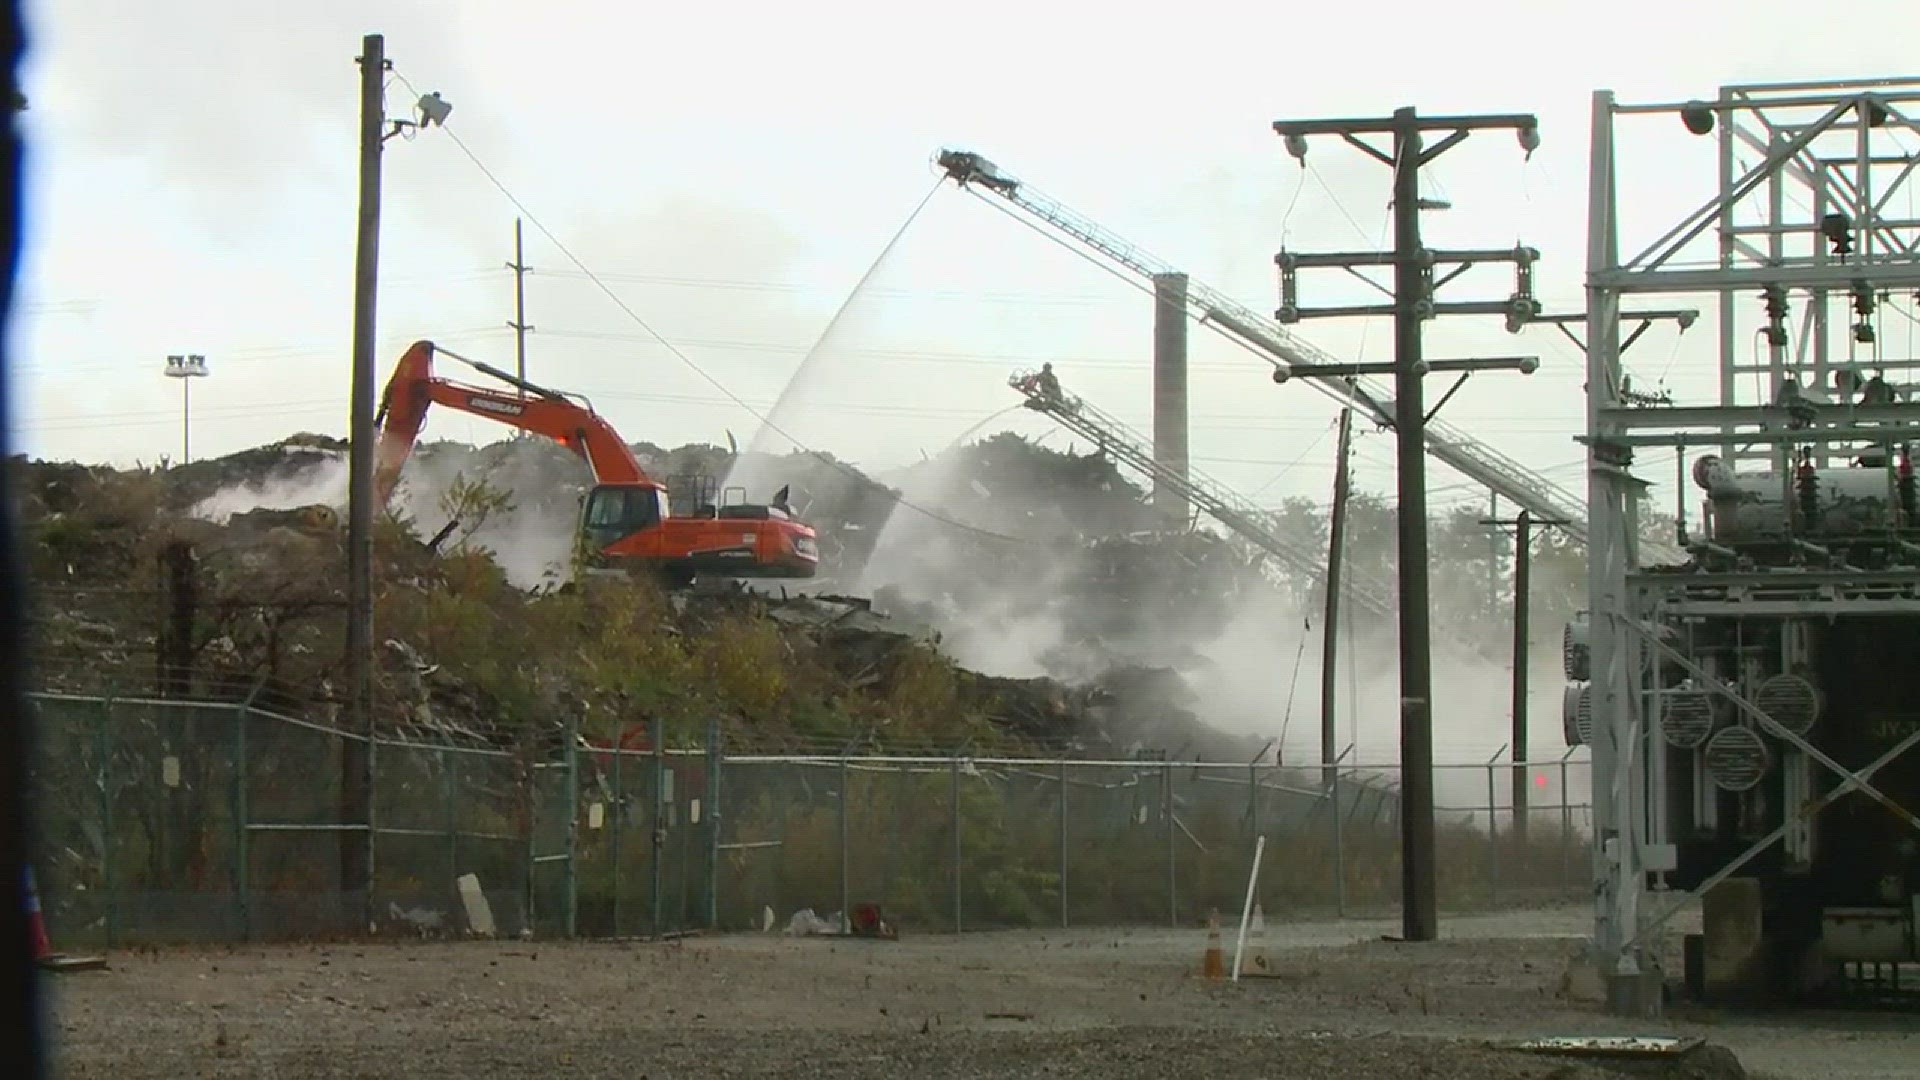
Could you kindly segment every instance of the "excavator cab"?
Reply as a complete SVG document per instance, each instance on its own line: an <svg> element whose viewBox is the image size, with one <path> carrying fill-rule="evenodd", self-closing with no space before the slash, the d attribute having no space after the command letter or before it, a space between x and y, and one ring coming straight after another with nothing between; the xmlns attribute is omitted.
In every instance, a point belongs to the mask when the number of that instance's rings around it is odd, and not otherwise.
<svg viewBox="0 0 1920 1080"><path fill-rule="evenodd" d="M602 484L593 488L586 499L581 528L594 550L604 550L617 541L641 531L657 527L666 516L665 493L660 488L649 485L617 484Z"/></svg>

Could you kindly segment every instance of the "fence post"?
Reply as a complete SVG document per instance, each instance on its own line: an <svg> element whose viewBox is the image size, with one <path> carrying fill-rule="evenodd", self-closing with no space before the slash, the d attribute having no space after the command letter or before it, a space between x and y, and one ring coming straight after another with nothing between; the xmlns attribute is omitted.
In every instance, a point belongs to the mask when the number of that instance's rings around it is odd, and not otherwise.
<svg viewBox="0 0 1920 1080"><path fill-rule="evenodd" d="M620 908L622 871L621 838L626 818L622 770L622 763L625 749L623 739L616 735L613 743L612 794L610 850L611 856L611 871L610 923L613 936L617 937L621 935Z"/></svg>
<svg viewBox="0 0 1920 1080"><path fill-rule="evenodd" d="M1487 766L1489 869L1489 900L1497 905L1500 870L1500 859L1499 852L1500 844L1497 826L1497 796L1495 788L1495 776L1496 768L1490 761Z"/></svg>
<svg viewBox="0 0 1920 1080"><path fill-rule="evenodd" d="M449 752L443 744L438 751L443 778L444 814L447 843L447 885L458 909L459 901L458 887L459 869L458 839L459 835L458 794L458 756Z"/></svg>
<svg viewBox="0 0 1920 1080"><path fill-rule="evenodd" d="M950 812L952 835L952 870L951 875L954 931L957 935L963 932L962 869L963 856L961 826L961 773L960 760L957 750L950 762Z"/></svg>
<svg viewBox="0 0 1920 1080"><path fill-rule="evenodd" d="M115 833L114 824L114 779L112 765L115 742L113 728L113 697L110 692L103 700L100 726L98 736L101 757L102 827L103 838L102 869L103 884L106 895L105 929L106 947L110 950L115 946L117 929L117 888L114 870Z"/></svg>
<svg viewBox="0 0 1920 1080"><path fill-rule="evenodd" d="M250 941L249 910L248 906L249 874L248 746L247 735L249 708L255 694L251 692L235 709L233 816L234 820L234 869L235 911L241 941Z"/></svg>
<svg viewBox="0 0 1920 1080"><path fill-rule="evenodd" d="M1511 744L1503 744L1502 748L1489 758L1485 766L1487 771L1489 867L1489 894L1491 902L1497 903L1500 874L1500 841L1497 820L1496 763L1501 755L1509 751Z"/></svg>
<svg viewBox="0 0 1920 1080"><path fill-rule="evenodd" d="M1570 804L1568 788L1568 760L1575 748L1569 748L1559 761L1560 778L1561 842L1561 878L1564 887L1570 876L1570 864L1568 855L1572 838Z"/></svg>
<svg viewBox="0 0 1920 1080"><path fill-rule="evenodd" d="M844 933L850 926L849 802L850 798L848 787L850 774L849 761L844 749L839 764L839 848L840 870L839 880L840 896L841 929Z"/></svg>
<svg viewBox="0 0 1920 1080"><path fill-rule="evenodd" d="M653 936L658 938L662 931L662 913L663 893L662 864L666 843L666 830L663 813L666 803L664 786L666 773L664 749L664 726L661 718L655 717L650 723L650 741L653 758L653 786L650 822L652 829L652 846L650 872L651 904L651 917Z"/></svg>
<svg viewBox="0 0 1920 1080"><path fill-rule="evenodd" d="M568 939L575 938L577 931L578 896L578 876L577 869L579 820L580 816L578 774L579 717L572 710L568 710L566 725L566 749L565 753L567 816L565 839L566 851L564 878L565 889L564 932Z"/></svg>
<svg viewBox="0 0 1920 1080"><path fill-rule="evenodd" d="M709 721L707 740L707 830L708 840L706 886L706 924L709 929L718 929L718 878L720 859L721 827L721 731L719 721L714 719Z"/></svg>
<svg viewBox="0 0 1920 1080"><path fill-rule="evenodd" d="M1258 773L1259 767L1257 761L1248 763L1249 778L1247 818L1251 834L1257 838L1260 834L1259 793Z"/></svg>
<svg viewBox="0 0 1920 1080"><path fill-rule="evenodd" d="M1174 807L1172 790L1173 763L1169 760L1162 768L1162 798L1166 840L1166 862L1170 926L1178 927L1178 895L1177 882Z"/></svg>
<svg viewBox="0 0 1920 1080"><path fill-rule="evenodd" d="M1058 762L1058 841L1060 924L1063 929L1068 926L1069 916L1068 877L1068 765L1064 757Z"/></svg>
<svg viewBox="0 0 1920 1080"><path fill-rule="evenodd" d="M377 850L376 828L380 770L377 758L377 741L371 719L366 733L368 782L368 797L367 801L365 879L361 884L363 900L363 918L366 929L370 930L374 923L375 904L374 897Z"/></svg>
<svg viewBox="0 0 1920 1080"><path fill-rule="evenodd" d="M1336 916L1340 918L1345 918L1344 822L1341 805L1340 765L1337 759L1330 770L1330 795L1332 802L1330 818L1334 864Z"/></svg>
<svg viewBox="0 0 1920 1080"><path fill-rule="evenodd" d="M525 810L522 893L523 897L522 926L528 936L533 935L536 912L536 878L538 863L539 779L538 764L529 745L523 741L515 750L520 781L520 797Z"/></svg>

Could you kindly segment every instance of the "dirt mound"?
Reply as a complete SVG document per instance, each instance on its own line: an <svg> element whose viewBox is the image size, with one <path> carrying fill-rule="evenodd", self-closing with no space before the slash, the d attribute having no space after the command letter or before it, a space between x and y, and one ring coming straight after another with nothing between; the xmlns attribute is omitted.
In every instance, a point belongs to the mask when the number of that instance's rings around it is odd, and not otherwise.
<svg viewBox="0 0 1920 1080"><path fill-rule="evenodd" d="M643 581L530 591L513 587L482 545L455 540L431 548L419 523L403 517L381 521L376 536L376 627L380 722L384 727L499 745L572 715L596 730L661 720L688 733L721 716L735 744L795 749L1047 745L1110 754L1137 737L1129 717L1177 712L1177 688L994 677L963 670L942 653L938 623L893 618L864 598L758 592L734 585L669 597ZM310 439L294 440L176 469L119 472L70 464L18 461L35 591L40 682L50 689L160 693L264 700L339 715L345 604L343 515L332 503L310 501L314 471L341 468L341 447ZM436 443L415 456L420 476L482 476L552 493L533 509L558 513L585 483L577 460L538 444L470 448ZM837 492L844 515L871 524L886 488L845 484ZM245 493L276 493L289 505L246 507Z"/></svg>

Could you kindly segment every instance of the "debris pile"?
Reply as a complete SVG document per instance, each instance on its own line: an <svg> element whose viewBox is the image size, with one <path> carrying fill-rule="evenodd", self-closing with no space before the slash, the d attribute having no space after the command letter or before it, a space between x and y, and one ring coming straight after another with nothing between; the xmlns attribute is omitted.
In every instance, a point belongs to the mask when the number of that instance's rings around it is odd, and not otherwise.
<svg viewBox="0 0 1920 1080"><path fill-rule="evenodd" d="M1143 572L1171 552L1192 568L1233 563L1210 538L1149 533L1101 537L1083 531L1088 522L1139 525L1137 492L1115 494L1110 468L1060 454L1055 480L1006 503L1031 524L1034 502L1068 510L1054 534L1070 555L1066 591L1050 601L1074 611L1067 640L1041 677L1007 678L965 670L951 660L950 639L981 599L964 588L879 589L872 599L826 591L799 596L730 584L667 596L643 581L516 587L488 545L515 531L510 514L570 527L588 479L576 458L536 440L517 440L483 448L428 443L408 467L413 493L376 527L376 667L383 728L501 746L566 715L603 734L658 719L690 732L719 715L733 744L797 750L1037 746L1109 755L1159 740L1154 729L1202 731L1176 674L1142 668L1146 653L1129 645L1129 625L1199 619L1232 591L1206 574ZM232 696L284 702L338 720L344 679L344 444L306 436L183 468L124 470L14 459L34 589L39 684L50 689ZM818 471L794 482L795 507L815 523L846 576L862 570L897 503L893 491L838 464L812 462ZM509 488L508 511L449 545L428 543L446 536L447 490L459 477ZM717 471L713 447L639 448L663 476ZM1089 498L1103 507L1075 521L1073 485L1107 473ZM1005 553L989 544L980 553L990 567ZM946 567L957 586L969 573Z"/></svg>

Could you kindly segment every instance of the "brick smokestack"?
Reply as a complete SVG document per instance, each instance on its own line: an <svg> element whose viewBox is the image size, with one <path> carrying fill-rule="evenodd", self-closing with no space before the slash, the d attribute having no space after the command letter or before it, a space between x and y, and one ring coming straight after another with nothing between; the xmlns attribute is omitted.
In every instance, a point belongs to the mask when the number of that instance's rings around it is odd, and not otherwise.
<svg viewBox="0 0 1920 1080"><path fill-rule="evenodd" d="M1156 463L1184 478L1189 472L1187 345L1188 322L1186 316L1187 276L1179 273L1155 274L1153 438ZM1185 522L1191 511L1187 498L1156 481L1153 494L1155 508L1173 520Z"/></svg>

